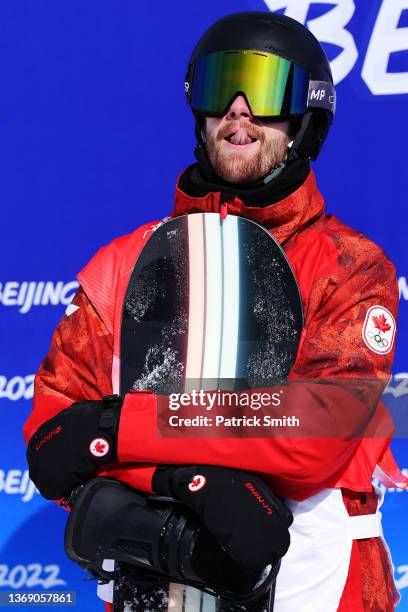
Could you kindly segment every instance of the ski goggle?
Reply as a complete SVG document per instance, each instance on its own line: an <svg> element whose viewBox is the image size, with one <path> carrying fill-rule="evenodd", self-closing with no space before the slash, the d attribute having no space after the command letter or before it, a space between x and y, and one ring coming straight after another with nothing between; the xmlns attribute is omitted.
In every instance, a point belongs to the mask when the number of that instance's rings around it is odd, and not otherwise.
<svg viewBox="0 0 408 612"><path fill-rule="evenodd" d="M309 106L323 107L334 113L334 89L331 83L323 83L319 81L309 81L310 77L307 70L289 60L273 54L255 50L230 50L210 53L200 57L190 66L186 79L185 88L188 102L193 109L204 114L223 115L237 93L244 94L254 116L283 116L304 114ZM323 86L324 94L316 86Z"/></svg>

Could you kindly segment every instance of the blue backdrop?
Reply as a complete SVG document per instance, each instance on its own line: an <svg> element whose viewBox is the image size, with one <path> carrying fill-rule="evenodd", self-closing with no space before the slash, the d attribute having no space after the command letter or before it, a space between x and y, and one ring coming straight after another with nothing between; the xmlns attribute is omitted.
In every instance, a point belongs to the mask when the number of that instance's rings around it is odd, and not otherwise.
<svg viewBox="0 0 408 612"><path fill-rule="evenodd" d="M247 0L166 1L64 0L18 0L0 3L0 54L1 74L0 153L2 176L0 183L2 209L0 299L1 342L0 379L1 442L0 457L0 589L42 589L65 588L77 591L80 611L101 609L95 598L95 583L83 582L85 574L65 558L62 544L66 512L41 498L28 478L21 428L31 409L33 376L48 349L53 330L76 289L75 276L100 246L145 222L163 217L171 210L176 177L193 159L193 121L184 99L184 71L194 43L209 24L222 15L239 10L278 10L305 22L324 45L332 64L339 96L335 123L315 169L328 210L381 245L397 266L401 294L397 351L393 377L384 396L386 401L403 409L408 395L408 349L405 341L408 325L408 298L405 203L408 184L406 161L408 82L408 0L331 0L309 1ZM401 610L408 610L408 554L404 515L408 506L408 492L387 491L383 509L385 533L392 551L397 582L402 594ZM405 439L392 443L401 468L408 466L408 451Z"/></svg>

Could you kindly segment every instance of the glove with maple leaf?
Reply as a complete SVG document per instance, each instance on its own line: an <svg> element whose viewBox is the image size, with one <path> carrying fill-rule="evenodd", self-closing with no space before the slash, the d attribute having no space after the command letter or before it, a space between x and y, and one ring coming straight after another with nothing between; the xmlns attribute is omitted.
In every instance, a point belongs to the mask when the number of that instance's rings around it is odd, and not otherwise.
<svg viewBox="0 0 408 612"><path fill-rule="evenodd" d="M68 496L73 489L91 477L92 473L103 465L117 461L117 441L120 416L123 399L116 394L99 400L82 401L73 404L42 424L30 440L27 450L27 459L31 479L45 498L55 500Z"/></svg>
<svg viewBox="0 0 408 612"><path fill-rule="evenodd" d="M274 494L263 480L255 474L247 471L208 465L162 466L155 471L152 482L153 490L159 494L173 497L187 506L200 517L204 525L227 554L242 567L251 570L260 569L277 562L287 552L290 542L289 527L293 520L292 514L284 505L280 498Z"/></svg>

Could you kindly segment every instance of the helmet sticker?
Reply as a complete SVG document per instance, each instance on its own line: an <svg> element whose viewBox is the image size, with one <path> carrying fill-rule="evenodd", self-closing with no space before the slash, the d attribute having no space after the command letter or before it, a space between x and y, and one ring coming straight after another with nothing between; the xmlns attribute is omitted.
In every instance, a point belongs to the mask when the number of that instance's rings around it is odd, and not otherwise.
<svg viewBox="0 0 408 612"><path fill-rule="evenodd" d="M369 308L366 315L362 331L362 337L366 345L373 351L378 354L386 354L390 352L393 346L396 328L395 320L391 312L381 305L376 305Z"/></svg>

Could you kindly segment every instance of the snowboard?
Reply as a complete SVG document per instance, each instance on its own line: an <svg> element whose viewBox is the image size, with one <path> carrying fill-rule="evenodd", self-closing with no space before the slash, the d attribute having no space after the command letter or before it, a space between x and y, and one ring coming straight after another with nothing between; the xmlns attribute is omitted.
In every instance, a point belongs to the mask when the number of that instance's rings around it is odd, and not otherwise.
<svg viewBox="0 0 408 612"><path fill-rule="evenodd" d="M276 385L285 380L294 362L303 324L302 302L296 279L287 257L279 244L265 228L245 218L229 215L223 221L218 213L194 213L169 220L158 227L146 243L135 264L125 296L122 316L120 354L120 395L132 390L151 390L158 394L183 393L200 389L242 390ZM121 572L121 578L115 582L114 611L139 612L150 610L156 612L264 612L272 610L271 591L257 604L243 606L233 605L193 588L174 584L158 589L126 581L126 572Z"/></svg>

